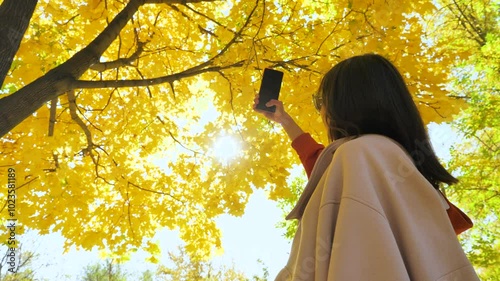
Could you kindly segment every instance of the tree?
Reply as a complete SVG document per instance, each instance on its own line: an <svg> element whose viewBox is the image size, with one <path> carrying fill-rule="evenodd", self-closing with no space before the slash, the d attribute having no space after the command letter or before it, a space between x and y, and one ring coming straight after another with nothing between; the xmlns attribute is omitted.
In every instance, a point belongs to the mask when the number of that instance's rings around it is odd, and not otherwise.
<svg viewBox="0 0 500 281"><path fill-rule="evenodd" d="M83 275L81 278L82 281L127 281L127 274L122 270L121 265L116 263L108 258L104 264L100 263L96 263L91 265L86 266L84 270Z"/></svg>
<svg viewBox="0 0 500 281"><path fill-rule="evenodd" d="M269 273L268 268L264 263L262 260L258 259L257 261L261 266L262 264L262 276L254 275L253 275L251 280L254 281L267 281L269 277Z"/></svg>
<svg viewBox="0 0 500 281"><path fill-rule="evenodd" d="M452 1L448 9L452 14L457 28L448 34L457 38L453 40L463 47L469 48L471 56L460 64L454 69L455 77L452 89L457 95L466 96L468 106L456 119L452 124L463 135L463 139L452 148L450 167L458 177L461 182L446 189L447 193L471 216L475 224L473 228L461 236L461 240L472 262L480 274L481 280L500 280L500 270L498 266L500 262L500 227L498 215L500 211L500 83L498 78L500 73L500 24L498 20L500 16L500 1Z"/></svg>
<svg viewBox="0 0 500 281"><path fill-rule="evenodd" d="M0 281L22 281L45 280L37 277L37 268L33 268L33 263L40 258L40 254L30 251L24 250L21 244L13 251L9 250L11 246L4 245L5 253L0 261ZM13 260L9 259L9 255L13 253L15 257Z"/></svg>
<svg viewBox="0 0 500 281"><path fill-rule="evenodd" d="M475 226L463 239L464 243L470 251L469 255L474 264L482 270L482 280L498 280L500 273L498 266L500 262L500 231L498 214L500 213L500 99L500 85L497 78L493 80L470 79L470 76L462 87L468 84L470 92L469 107L461 114L459 119L454 124L465 137L464 141L454 147L452 151L452 159L449 164L459 177L460 183L449 189L449 193L466 208L474 220ZM486 76L484 65L478 64L473 68L472 73ZM498 74L500 64L492 65ZM500 41L493 43L498 46ZM496 85L491 82L496 81Z"/></svg>
<svg viewBox="0 0 500 281"><path fill-rule="evenodd" d="M206 260L192 260L188 255L183 247L178 247L178 253L168 252L170 259L173 263L173 267L161 266L158 268L157 275L160 280L167 281L245 281L249 280L243 273L239 271L232 264L232 267L228 267L224 266L217 268L213 265L212 261ZM256 277L255 275L253 280L260 281L266 281L266 271L264 271L264 278Z"/></svg>
<svg viewBox="0 0 500 281"><path fill-rule="evenodd" d="M321 123L309 100L322 74L339 60L364 52L377 52L393 60L405 75L426 121L448 120L464 103L441 88L450 64L461 52L446 51L443 44L425 40L425 19L436 10L431 0L405 2L381 0L360 1L291 1L131 0L127 2L103 0L75 1L39 1L18 50L16 44L2 45L0 53L8 54L1 67L12 60L0 101L0 167L15 167L17 183L16 213L25 227L39 230L41 234L58 231L67 239L66 246L107 249L119 255L142 247L154 255L159 253L158 246L149 240L160 227L179 229L189 254L201 257L222 244L214 218L223 213L241 215L254 187L268 189L272 199L289 196L286 180L288 168L298 160L290 151L283 135L252 112L250 105L257 90L263 67L270 67L286 71L282 97L292 115L299 118L301 125L323 141L327 137L320 132ZM16 16L25 21L31 14L22 1L4 0L0 13L20 12ZM230 140L223 154L233 156L232 162L224 161L213 148L220 139ZM24 34L24 23L12 22L9 33ZM0 169L0 176L6 178L7 169ZM5 206L1 213L4 218L7 212ZM0 36L5 39L5 28Z"/></svg>
<svg viewBox="0 0 500 281"><path fill-rule="evenodd" d="M147 270L143 272L140 280L143 281L153 281L153 279L154 275L152 271L148 270Z"/></svg>
<svg viewBox="0 0 500 281"><path fill-rule="evenodd" d="M285 229L284 237L290 240L292 240L294 237L298 227L298 220L285 220L285 218L292 210L298 200L304 189L307 183L307 178L304 172L303 174L294 178L290 184L290 188L291 196L284 198L278 200L278 206L283 212L283 220L277 223L276 227Z"/></svg>

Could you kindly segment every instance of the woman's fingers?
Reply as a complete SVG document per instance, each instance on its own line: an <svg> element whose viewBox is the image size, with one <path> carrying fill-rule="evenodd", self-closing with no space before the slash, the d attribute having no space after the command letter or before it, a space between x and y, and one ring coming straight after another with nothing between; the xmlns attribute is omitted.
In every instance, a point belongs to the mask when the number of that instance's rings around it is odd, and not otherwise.
<svg viewBox="0 0 500 281"><path fill-rule="evenodd" d="M259 96L257 95L254 100L254 104L253 107L254 111L255 111L264 115L267 119L280 123L282 117L286 115L285 114L283 103L281 101L273 99L266 103L265 106L270 107L275 106L276 108L275 112L270 112L265 110L259 109L256 107L259 102Z"/></svg>
<svg viewBox="0 0 500 281"><path fill-rule="evenodd" d="M278 114L282 114L284 111L283 103L281 101L273 99L266 103L267 108L268 107L275 106L276 108L276 113Z"/></svg>
<svg viewBox="0 0 500 281"><path fill-rule="evenodd" d="M259 95L256 95L254 99L254 101L253 108L256 109L257 104L258 106L259 100Z"/></svg>
<svg viewBox="0 0 500 281"><path fill-rule="evenodd" d="M270 107L271 106L283 107L283 105L281 101L273 99L270 100L270 101L266 103L266 106Z"/></svg>

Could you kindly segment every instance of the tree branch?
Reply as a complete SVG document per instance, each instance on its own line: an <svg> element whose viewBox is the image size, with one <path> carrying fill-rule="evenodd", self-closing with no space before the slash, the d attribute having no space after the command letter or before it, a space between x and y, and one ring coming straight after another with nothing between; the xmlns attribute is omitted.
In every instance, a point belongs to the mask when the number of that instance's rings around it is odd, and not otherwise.
<svg viewBox="0 0 500 281"><path fill-rule="evenodd" d="M351 10L349 10L341 19L337 21L331 32L327 35L319 45L315 53L315 54L319 54L319 52L324 43L328 40L328 38L332 36L335 32L340 23L344 21L353 11Z"/></svg>
<svg viewBox="0 0 500 281"><path fill-rule="evenodd" d="M218 72L222 70L231 68L235 67L239 67L243 65L245 61L240 61L233 64L226 66L218 66L210 67L202 69L197 69L197 67L194 67L189 70L184 71L180 73L154 78L146 79L118 80L107 80L99 81L79 80L75 81L71 84L73 89L80 89L103 88L135 87L144 86L149 86L161 84L166 83L171 83L178 80L189 77L195 76L199 74L210 72Z"/></svg>
<svg viewBox="0 0 500 281"><path fill-rule="evenodd" d="M127 4L118 14L90 44L78 52L65 62L51 70L46 74L32 82L16 92L10 95L0 99L0 137L4 136L16 126L31 115L48 101L73 89L79 85L83 88L95 88L97 84L92 83L92 81L77 81L92 65L99 63L99 59L106 50L118 36L122 30L137 11L141 5L148 4L180 4L206 2L214 2L214 0L130 0ZM228 44L215 56L211 60L187 70L188 76L196 75L196 71L203 69L212 64L214 60L224 54L227 50L236 40L249 22L252 15L255 10L255 7L247 19L246 23ZM109 87L136 86L137 83L146 86L176 80L174 75L163 79L157 79L141 82L128 82L94 81L102 86ZM207 72L205 69L197 73ZM221 69L214 69L215 72ZM240 64L235 64L232 66L237 66Z"/></svg>
<svg viewBox="0 0 500 281"><path fill-rule="evenodd" d="M315 60L312 60L312 62L308 64L300 64L299 61L302 60L306 60L310 58L310 56L306 56L304 57L300 57L285 61L275 61L267 59L263 59L263 61L273 64L268 67L274 68L277 67L281 67L290 71L292 71L289 66L290 65L294 67L313 72L320 73L317 71L313 70L309 68L312 64L314 64Z"/></svg>
<svg viewBox="0 0 500 281"><path fill-rule="evenodd" d="M439 104L439 102L432 102L434 103L429 102L419 101L419 104L423 104L433 109L436 113L437 114L442 118L446 118L446 116L444 116L437 110L441 109L441 107L435 106L433 105L435 104Z"/></svg>
<svg viewBox="0 0 500 281"><path fill-rule="evenodd" d="M472 39L477 42L480 46L484 46L486 44L486 40L483 33L475 24L470 22L469 16L472 16L465 13L465 12L455 0L452 1L459 12L461 16L456 16L459 22L468 33L473 37ZM463 18L464 20L460 19Z"/></svg>
<svg viewBox="0 0 500 281"><path fill-rule="evenodd" d="M6 97L0 99L0 137L6 134L17 125L36 111L48 101L71 90L71 82L80 77L91 66L96 63L104 52L116 38L127 23L133 16L142 4L144 0L130 0L126 6L104 29L90 44L78 52L65 62L51 70L46 74L27 85L18 91Z"/></svg>
<svg viewBox="0 0 500 281"><path fill-rule="evenodd" d="M475 133L474 135L473 133L473 137L477 140L492 153L493 153L497 150L493 148L493 147L489 145L484 141L483 140L482 138Z"/></svg>
<svg viewBox="0 0 500 281"><path fill-rule="evenodd" d="M243 31L248 25L250 21L258 6L258 2L261 0L256 0L255 6L254 6L252 10L247 17L244 24L242 26L234 35L233 37L219 53L206 62L191 68L185 71L186 72L196 71L201 69L212 64L217 58L222 56L233 44L237 42L237 40L241 35ZM241 61L242 63L245 61ZM243 65L238 65L240 66L244 65L242 64Z"/></svg>
<svg viewBox="0 0 500 281"><path fill-rule="evenodd" d="M242 132L241 127L238 122L236 117L234 107L234 102L233 104L234 99L233 88L231 82L229 78L225 76L223 72L219 72L219 73L228 83L230 94L230 105L231 105L233 121L234 121L236 129L238 132L242 141L246 142Z"/></svg>
<svg viewBox="0 0 500 281"><path fill-rule="evenodd" d="M127 58L121 58L113 61L107 62L103 62L97 63L91 66L90 69L95 70L101 72L106 71L104 70L114 69L126 66L130 66L133 62L137 60L141 54L143 52L145 43L143 42L138 42L137 50L129 57Z"/></svg>
<svg viewBox="0 0 500 281"><path fill-rule="evenodd" d="M142 73L139 69L140 68L136 68L136 70L139 75L143 80L146 79ZM153 95L151 90L149 86L146 87L149 95L149 98L153 98Z"/></svg>
<svg viewBox="0 0 500 281"><path fill-rule="evenodd" d="M26 182L21 185L17 186L15 189L16 191L21 188L27 185L28 185L34 181L40 178L38 177L40 176L37 176L33 178Z"/></svg>
<svg viewBox="0 0 500 281"><path fill-rule="evenodd" d="M223 28L228 31L234 34L236 34L236 32L228 28L227 26L223 25L219 22L196 10L189 6L184 4L183 6L184 6L194 13L209 20L214 23L218 26Z"/></svg>
<svg viewBox="0 0 500 281"><path fill-rule="evenodd" d="M138 189L149 192L167 196L183 204L186 204L183 201L168 193L167 193L160 191L153 190L141 187L129 181L128 182L127 184L132 186Z"/></svg>
<svg viewBox="0 0 500 281"><path fill-rule="evenodd" d="M48 132L48 136L53 136L55 124L56 122L56 115L57 103L58 99L56 98L55 98L51 100L50 110L49 127Z"/></svg>
<svg viewBox="0 0 500 281"><path fill-rule="evenodd" d="M71 117L81 128L86 136L87 141L87 145L88 144L86 148L82 150L83 155L90 155L92 154L92 150L94 145L92 141L92 136L90 131L86 125L77 114L76 97L75 99L74 91L72 90L67 93L69 104L69 108Z"/></svg>
<svg viewBox="0 0 500 281"><path fill-rule="evenodd" d="M197 151L194 150L187 147L176 138L171 131L167 130L170 136L173 140L175 142L181 146L183 148L189 151L193 152L194 155L200 154L204 155L204 153ZM164 125L165 125L165 121L162 120L160 116L155 117Z"/></svg>
<svg viewBox="0 0 500 281"><path fill-rule="evenodd" d="M134 229L132 225L131 216L131 204L129 194L129 188L130 182L128 182L126 194L127 213L128 217L128 221L130 230L132 234L132 236L135 240L135 234Z"/></svg>
<svg viewBox="0 0 500 281"><path fill-rule="evenodd" d="M194 3L209 2L213 2L220 1L222 0L144 0L144 4L179 4Z"/></svg>

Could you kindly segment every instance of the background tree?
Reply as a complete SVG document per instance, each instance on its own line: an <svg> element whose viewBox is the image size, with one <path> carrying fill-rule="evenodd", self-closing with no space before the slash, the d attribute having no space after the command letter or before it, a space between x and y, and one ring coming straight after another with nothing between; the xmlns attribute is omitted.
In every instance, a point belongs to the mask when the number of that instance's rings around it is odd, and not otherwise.
<svg viewBox="0 0 500 281"><path fill-rule="evenodd" d="M440 86L445 80L450 65L462 51L445 51L442 43L427 40L423 33L426 16L436 11L432 1L361 0L351 1L288 1L130 0L125 2L104 0L74 1L39 1L5 79L0 101L0 167L16 167L17 187L17 214L23 226L38 230L42 234L59 231L66 239L66 246L107 249L118 255L141 248L151 252L153 262L160 249L150 239L161 226L179 230L188 253L201 258L220 244L220 234L213 219L223 213L241 215L254 187L267 189L272 199L289 196L286 180L289 167L298 160L290 150L283 134L251 110L251 104L258 87L263 68L269 67L285 71L282 99L293 116L320 140L325 140L320 119L309 101L322 74L339 60L364 52L377 52L393 60L404 74L427 122L449 119L462 105L461 99L449 96ZM22 20L31 15L21 1L4 1L1 5L19 13ZM224 155L234 155L231 163L218 156L217 145L225 147ZM24 33L23 24L11 24L11 32ZM6 178L6 169L0 169L0 177ZM11 55L17 44L11 44L9 51ZM227 141L232 145L222 145L220 140ZM0 214L6 215L5 206Z"/></svg>
<svg viewBox="0 0 500 281"><path fill-rule="evenodd" d="M81 278L82 281L127 281L127 273L123 271L122 267L119 263L115 263L112 259L106 259L103 264L100 262L86 266L82 275Z"/></svg>
<svg viewBox="0 0 500 281"><path fill-rule="evenodd" d="M8 264L9 260L7 255L9 254L9 249L6 244L2 246L2 253L5 249L5 253L2 257L0 261L0 281L21 281L48 280L43 278L40 278L40 274L36 273L38 268L33 266L36 261L40 259L40 254L24 249L21 244L17 249L16 247L15 256L15 265L13 268L14 273L10 272L11 265Z"/></svg>
<svg viewBox="0 0 500 281"><path fill-rule="evenodd" d="M452 124L463 137L453 148L451 153L452 159L449 164L461 182L446 189L447 193L474 219L475 227L460 237L471 260L481 276L481 280L500 280L500 274L500 226L498 214L500 213L500 78L500 1L451 1L446 6L455 24L453 32L448 31L448 37L443 39L455 42L455 47L462 48L468 48L471 54L469 58L458 65L453 71L454 79L451 91L458 95L467 97L467 108L456 119Z"/></svg>
<svg viewBox="0 0 500 281"><path fill-rule="evenodd" d="M203 281L267 281L268 274L267 269L264 265L263 270L263 275L259 276L255 275L250 279L246 277L243 273L235 268L234 263L231 267L224 266L216 267L211 260L192 260L183 247L178 247L178 253L169 252L170 261L174 262L172 266L160 266L157 272L157 276L159 280L168 281L186 281L190 280Z"/></svg>
<svg viewBox="0 0 500 281"><path fill-rule="evenodd" d="M283 220L275 225L279 228L283 228L285 230L284 237L290 240L292 240L297 230L298 224L298 220L285 220L285 218L292 210L298 200L304 189L307 183L307 177L304 171L301 175L295 177L290 184L290 196L278 200L278 207L283 210Z"/></svg>
<svg viewBox="0 0 500 281"><path fill-rule="evenodd" d="M140 276L140 281L153 281L154 279L154 273L152 271L148 270L147 270L143 272L141 278Z"/></svg>

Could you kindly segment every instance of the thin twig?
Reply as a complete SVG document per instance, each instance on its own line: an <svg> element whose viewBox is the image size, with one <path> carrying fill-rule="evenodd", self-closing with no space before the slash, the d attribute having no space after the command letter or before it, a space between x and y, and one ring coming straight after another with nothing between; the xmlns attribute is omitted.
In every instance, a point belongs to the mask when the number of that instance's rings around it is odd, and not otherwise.
<svg viewBox="0 0 500 281"><path fill-rule="evenodd" d="M139 189L145 191L161 195L164 195L169 197L176 201L181 202L179 203L186 204L183 201L168 193L167 193L160 191L153 190L141 187L129 181L128 180L128 185L130 185Z"/></svg>

